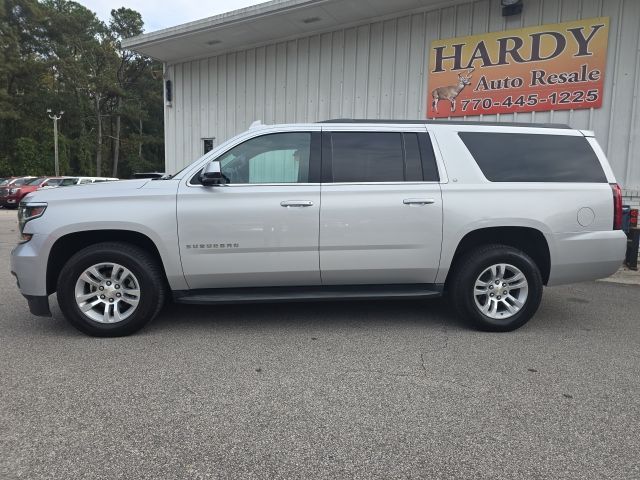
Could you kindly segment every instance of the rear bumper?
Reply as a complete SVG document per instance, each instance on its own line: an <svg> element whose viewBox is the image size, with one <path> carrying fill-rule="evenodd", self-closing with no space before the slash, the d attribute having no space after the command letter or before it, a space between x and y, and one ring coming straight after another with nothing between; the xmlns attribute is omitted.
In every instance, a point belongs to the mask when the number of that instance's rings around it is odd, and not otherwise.
<svg viewBox="0 0 640 480"><path fill-rule="evenodd" d="M561 234L554 234L549 243L555 245L552 252L550 277L548 282L550 286L594 280L607 277L616 272L622 264L625 254L627 237L621 230L613 231L585 232Z"/></svg>

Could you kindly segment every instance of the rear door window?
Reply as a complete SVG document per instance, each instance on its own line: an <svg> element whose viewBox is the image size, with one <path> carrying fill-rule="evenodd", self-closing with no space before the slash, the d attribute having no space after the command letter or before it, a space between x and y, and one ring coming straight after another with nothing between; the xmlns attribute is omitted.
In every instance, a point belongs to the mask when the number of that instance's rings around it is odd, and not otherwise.
<svg viewBox="0 0 640 480"><path fill-rule="evenodd" d="M437 181L437 171L429 138L426 134L394 132L330 132L331 176L327 180L335 182L353 183L374 182L394 182ZM427 176L422 172L427 161Z"/></svg>
<svg viewBox="0 0 640 480"><path fill-rule="evenodd" d="M559 182L582 183L606 183L607 179L598 158L585 137L579 136L509 133L460 132L459 135L487 179L493 182Z"/></svg>

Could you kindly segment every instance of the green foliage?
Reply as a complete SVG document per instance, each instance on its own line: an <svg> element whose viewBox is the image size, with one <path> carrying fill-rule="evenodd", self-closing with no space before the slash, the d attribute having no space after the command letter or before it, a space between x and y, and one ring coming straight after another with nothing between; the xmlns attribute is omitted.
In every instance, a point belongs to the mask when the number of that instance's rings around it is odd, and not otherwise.
<svg viewBox="0 0 640 480"><path fill-rule="evenodd" d="M33 175L47 174L46 168L41 149L37 142L30 138L21 137L15 140L15 156L14 171L21 171L28 172Z"/></svg>
<svg viewBox="0 0 640 480"><path fill-rule="evenodd" d="M122 49L120 40L143 32L143 22L139 13L127 8L112 10L109 24L100 21L93 12L75 2L67 0L0 0L0 175L53 174L54 157L53 138L53 121L48 117L47 109L65 112L59 123L59 160L62 174L96 175L98 157L102 157L102 175L110 175L116 164L120 176L124 177L140 169L163 170L163 145L162 80L152 75L152 71L162 69L149 59Z"/></svg>

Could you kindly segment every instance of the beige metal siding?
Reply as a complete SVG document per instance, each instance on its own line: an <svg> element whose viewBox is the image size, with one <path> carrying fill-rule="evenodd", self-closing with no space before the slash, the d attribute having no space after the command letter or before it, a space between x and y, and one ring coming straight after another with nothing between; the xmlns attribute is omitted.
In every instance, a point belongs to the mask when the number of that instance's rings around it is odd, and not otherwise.
<svg viewBox="0 0 640 480"><path fill-rule="evenodd" d="M202 138L214 137L217 144L246 129L252 121L259 119L266 123L308 122L341 117L372 118L425 118L427 95L426 75L428 47L434 39L505 30L526 26L602 16L610 16L611 20L603 105L601 109L493 115L481 117L487 120L567 123L576 128L593 130L608 156L618 180L628 189L640 189L640 57L640 0L526 0L523 15L503 18L499 0L479 0L431 11L417 12L308 37L285 41L218 56L167 66L167 74L174 84L174 106L166 108L166 171L175 171L202 155Z"/></svg>

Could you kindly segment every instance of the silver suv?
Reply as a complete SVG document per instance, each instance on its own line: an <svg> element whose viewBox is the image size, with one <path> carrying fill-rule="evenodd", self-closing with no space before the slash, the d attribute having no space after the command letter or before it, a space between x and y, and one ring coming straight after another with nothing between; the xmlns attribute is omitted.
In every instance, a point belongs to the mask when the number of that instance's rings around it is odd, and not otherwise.
<svg viewBox="0 0 640 480"><path fill-rule="evenodd" d="M574 130L562 125L500 124L453 122L341 120L311 124L256 126L216 148L172 177L126 181L35 192L26 197L19 210L21 242L12 253L12 269L34 315L50 315L48 297L55 291L62 314L79 330L95 336L114 336L134 333L158 314L168 297L179 303L298 301L324 299L449 296L458 313L482 330L507 331L520 327L534 315L540 303L543 287L610 276L621 265L626 241L621 229L621 193L611 169L592 132Z"/></svg>

